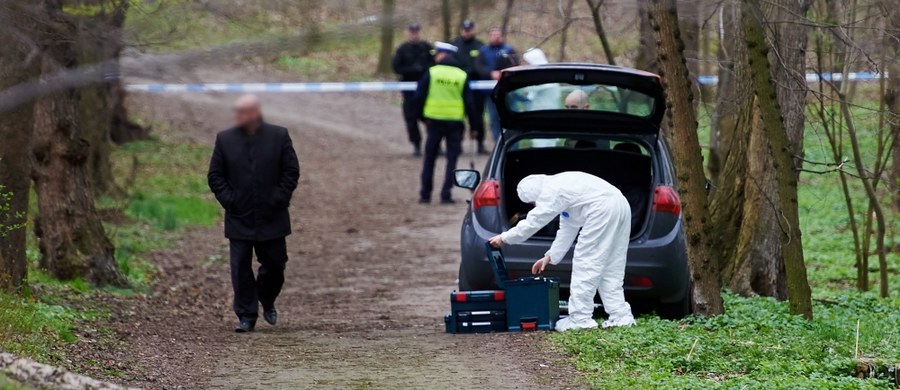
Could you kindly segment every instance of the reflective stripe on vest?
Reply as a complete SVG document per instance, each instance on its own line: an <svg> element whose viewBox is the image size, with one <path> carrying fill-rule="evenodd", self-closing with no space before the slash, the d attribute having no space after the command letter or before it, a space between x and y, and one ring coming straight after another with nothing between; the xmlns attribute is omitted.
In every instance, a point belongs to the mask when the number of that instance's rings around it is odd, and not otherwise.
<svg viewBox="0 0 900 390"><path fill-rule="evenodd" d="M466 72L459 68L447 65L434 65L429 70L429 89L422 115L427 119L453 121L463 121L465 117L465 112L463 92L467 76Z"/></svg>

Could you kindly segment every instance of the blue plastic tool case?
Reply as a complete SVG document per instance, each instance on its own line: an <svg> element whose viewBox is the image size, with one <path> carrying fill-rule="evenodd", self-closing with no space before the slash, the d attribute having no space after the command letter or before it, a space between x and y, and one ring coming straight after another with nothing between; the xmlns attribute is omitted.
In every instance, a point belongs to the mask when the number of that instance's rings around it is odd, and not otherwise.
<svg viewBox="0 0 900 390"><path fill-rule="evenodd" d="M474 333L503 332L507 331L506 313L505 290L484 290L476 291L451 292L450 296L451 306L451 312L445 316L445 332L450 333Z"/></svg>
<svg viewBox="0 0 900 390"><path fill-rule="evenodd" d="M501 249L486 244L488 259L494 272L498 286L506 292L506 302L507 329L511 331L552 330L559 318L559 279L536 276L525 277L510 281Z"/></svg>

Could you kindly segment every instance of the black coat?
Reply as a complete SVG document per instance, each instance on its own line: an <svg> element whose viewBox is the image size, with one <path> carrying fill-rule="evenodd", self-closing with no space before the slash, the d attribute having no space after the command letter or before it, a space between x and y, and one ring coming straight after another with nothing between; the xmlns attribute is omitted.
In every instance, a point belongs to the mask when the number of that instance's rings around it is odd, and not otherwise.
<svg viewBox="0 0 900 390"><path fill-rule="evenodd" d="M424 41L406 42L400 45L396 51L392 64L393 69L400 77L400 81L418 81L434 62L432 52L431 54L432 46L428 43Z"/></svg>
<svg viewBox="0 0 900 390"><path fill-rule="evenodd" d="M481 75L476 72L476 63L482 46L484 46L483 42L474 37L468 40L463 39L460 35L451 43L456 46L457 46L458 50L456 57L457 61L460 63L460 67L468 73L471 79L480 79Z"/></svg>
<svg viewBox="0 0 900 390"><path fill-rule="evenodd" d="M297 186L299 175L299 164L290 136L284 127L263 123L254 135L250 136L241 128L235 127L220 132L217 136L208 174L208 183L217 200L225 208L225 236L230 239L261 241L284 237L291 233L290 220L288 208L293 192Z"/></svg>

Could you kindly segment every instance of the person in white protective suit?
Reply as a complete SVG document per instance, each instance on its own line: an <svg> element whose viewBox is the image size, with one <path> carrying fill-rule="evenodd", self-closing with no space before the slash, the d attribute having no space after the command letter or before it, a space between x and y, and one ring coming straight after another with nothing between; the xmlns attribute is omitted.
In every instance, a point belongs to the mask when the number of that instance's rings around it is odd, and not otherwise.
<svg viewBox="0 0 900 390"><path fill-rule="evenodd" d="M601 324L605 328L616 326L629 326L635 324L630 305L625 301L623 289L626 258L630 235L631 213L629 203L618 189L601 178L582 172L565 172L554 175L530 175L521 180L517 187L518 196L523 202L535 204L525 219L509 230L490 239L491 245L498 247L504 244L521 244L556 217L561 216L559 229L549 251L533 265L532 272L536 274L541 272L550 264L559 264L577 237L573 261L568 309L569 316L557 322L556 331L596 328L598 323L592 318L595 293L599 290L603 306L610 318Z"/></svg>

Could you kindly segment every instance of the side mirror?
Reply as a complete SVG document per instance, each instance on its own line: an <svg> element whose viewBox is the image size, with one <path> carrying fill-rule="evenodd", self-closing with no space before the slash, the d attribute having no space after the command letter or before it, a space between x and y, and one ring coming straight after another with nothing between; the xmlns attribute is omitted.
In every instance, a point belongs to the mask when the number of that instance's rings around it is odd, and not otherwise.
<svg viewBox="0 0 900 390"><path fill-rule="evenodd" d="M454 181L456 186L467 189L471 190L475 190L480 182L480 174L478 171L469 169L459 169L454 171Z"/></svg>

